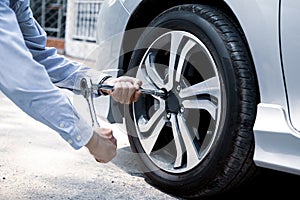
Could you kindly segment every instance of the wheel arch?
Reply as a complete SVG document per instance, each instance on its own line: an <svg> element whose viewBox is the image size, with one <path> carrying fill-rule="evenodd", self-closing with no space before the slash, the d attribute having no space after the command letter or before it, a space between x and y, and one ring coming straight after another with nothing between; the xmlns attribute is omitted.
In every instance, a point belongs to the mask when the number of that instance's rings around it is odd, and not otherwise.
<svg viewBox="0 0 300 200"><path fill-rule="evenodd" d="M125 31L134 29L146 27L155 17L164 11L174 6L177 6L183 4L199 4L199 3L207 5L212 6L220 10L230 17L230 18L240 31L242 35L248 50L252 59L252 55L246 38L242 28L235 14L227 3L223 0L209 1L211 0L169 0L165 1L155 0L143 0L136 8L129 19ZM130 37L130 41L125 33L122 44L122 48L123 52L126 52L123 57L120 66L124 66L123 71L127 71L126 65L128 66L132 52L131 50L133 49L137 42L140 34L137 30L135 37ZM161 5L154 7L157 9L148 9L157 4ZM257 102L260 102L259 98Z"/></svg>

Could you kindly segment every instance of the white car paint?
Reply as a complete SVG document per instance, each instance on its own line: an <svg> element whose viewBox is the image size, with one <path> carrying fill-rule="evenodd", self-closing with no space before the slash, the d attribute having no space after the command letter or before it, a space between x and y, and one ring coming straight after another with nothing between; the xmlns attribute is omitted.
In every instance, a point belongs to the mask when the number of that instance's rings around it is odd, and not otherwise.
<svg viewBox="0 0 300 200"><path fill-rule="evenodd" d="M258 106L257 116L254 128L255 140L255 148L254 161L259 166L297 174L300 174L300 134L296 129L300 130L300 104L298 100L300 97L298 86L300 82L298 76L300 69L297 65L297 58L299 46L300 29L297 25L297 21L300 17L299 10L300 6L300 2L292 0L287 0L283 1L277 0L225 0L225 1L237 18L245 34L253 59L257 73L261 102ZM122 37L131 14L141 2L140 0L119 0L114 1L108 0L103 5L100 15L101 21L99 21L97 40L100 46L100 54L99 70L104 66L115 68L119 65L119 56L121 51ZM117 12L109 13L107 8L113 6ZM282 24L281 28L279 24L280 17ZM287 101L287 91L288 93L289 101ZM281 52L284 60L281 60ZM282 16L280 16L280 7ZM284 70L285 78L283 75Z"/></svg>
<svg viewBox="0 0 300 200"><path fill-rule="evenodd" d="M300 88L299 90L300 80L299 76L300 72L299 62L300 50L300 29L299 25L300 13L299 11L300 7L300 1L290 0L282 1L281 14L281 22L280 20L281 28L281 43L284 73L286 84L290 114L291 119L293 127L300 131Z"/></svg>

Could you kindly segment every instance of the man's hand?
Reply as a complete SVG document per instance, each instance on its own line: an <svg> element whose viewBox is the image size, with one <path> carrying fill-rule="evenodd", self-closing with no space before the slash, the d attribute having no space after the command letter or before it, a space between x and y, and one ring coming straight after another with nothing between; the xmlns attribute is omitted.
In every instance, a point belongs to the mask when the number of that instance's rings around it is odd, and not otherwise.
<svg viewBox="0 0 300 200"><path fill-rule="evenodd" d="M105 81L104 84L111 85L115 86L113 91L105 90L109 95L111 95L114 100L123 104L129 104L137 101L141 94L139 90L140 86L142 85L142 81L136 78L131 77L127 76L120 76L122 77L114 78L110 78Z"/></svg>
<svg viewBox="0 0 300 200"><path fill-rule="evenodd" d="M85 145L88 149L91 154L93 155L97 162L104 163L106 163L110 161L116 156L117 142L116 138L112 135L112 130L107 128L95 128L93 134L93 135L89 142Z"/></svg>

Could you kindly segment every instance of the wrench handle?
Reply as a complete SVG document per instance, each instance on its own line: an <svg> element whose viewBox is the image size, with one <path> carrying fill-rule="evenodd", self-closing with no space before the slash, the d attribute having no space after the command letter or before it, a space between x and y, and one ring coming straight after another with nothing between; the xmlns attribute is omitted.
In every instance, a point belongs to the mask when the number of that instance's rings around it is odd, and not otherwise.
<svg viewBox="0 0 300 200"><path fill-rule="evenodd" d="M98 86L99 89L112 90L114 89L114 86L110 85L100 84Z"/></svg>
<svg viewBox="0 0 300 200"><path fill-rule="evenodd" d="M147 94L156 96L161 97L162 97L162 98L166 96L165 92L162 90L152 90L140 88L139 90L143 93L141 94ZM113 90L114 88L115 87L111 85L99 84L96 86L100 89Z"/></svg>

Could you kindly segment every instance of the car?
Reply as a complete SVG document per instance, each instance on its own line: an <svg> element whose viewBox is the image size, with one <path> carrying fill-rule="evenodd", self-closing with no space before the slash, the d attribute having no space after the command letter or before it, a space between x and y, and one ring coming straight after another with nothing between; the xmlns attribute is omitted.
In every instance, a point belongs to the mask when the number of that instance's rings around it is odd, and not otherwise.
<svg viewBox="0 0 300 200"><path fill-rule="evenodd" d="M102 5L97 22L97 39L99 57L97 65L98 69L110 69L116 76L125 75L136 77L142 80L144 89L164 92L165 96L161 97L155 95L143 94L138 101L128 105L121 105L109 99L110 106L102 114L112 123L120 123L127 133L131 148L138 160L143 173L156 187L170 194L184 198L213 196L238 188L252 180L263 169L270 169L296 175L300 175L300 94L298 86L300 85L298 61L300 42L300 29L298 25L300 2L292 0L263 0L259 1L237 0L166 0L162 1L154 0L105 0Z"/></svg>

